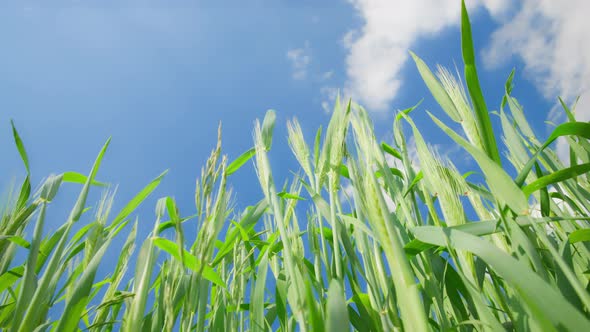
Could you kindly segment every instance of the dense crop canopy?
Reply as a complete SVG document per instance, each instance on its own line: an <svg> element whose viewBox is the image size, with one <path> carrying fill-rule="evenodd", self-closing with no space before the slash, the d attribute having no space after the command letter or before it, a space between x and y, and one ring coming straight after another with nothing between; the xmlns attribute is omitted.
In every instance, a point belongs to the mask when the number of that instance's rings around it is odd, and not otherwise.
<svg viewBox="0 0 590 332"><path fill-rule="evenodd" d="M309 145L296 118L288 122L288 141L301 170L289 183L279 188L269 162L275 121L274 110L255 126L253 147L229 164L221 149L221 128L217 145L204 166L196 186L194 213L182 215L170 196L158 200L154 226L147 239L136 239L136 225L130 219L137 207L156 190L165 173L155 178L116 214L110 213L114 195L107 189L87 225L76 225L89 210L87 203L88 192L107 186L96 179L110 140L105 143L87 176L72 172L47 177L35 194L31 189L28 157L23 141L13 124L14 141L28 174L13 199L0 204L0 331L206 331L344 331L350 329L361 331L486 331L491 330L590 331L590 142L590 123L576 122L573 112L562 102L569 121L556 127L545 141L535 136L517 100L511 96L513 73L509 76L499 115L501 126L494 128L478 80L469 19L464 5L462 9L462 44L466 87L444 67L433 73L425 62L412 53L417 69L442 110L459 126L451 126L431 113L433 122L474 160L482 183L474 183L451 162L431 150L410 113L420 105L396 114L392 143L377 142L368 112L352 101L337 100L326 132L318 131L314 143ZM239 213L233 211L227 179L250 161L254 161L262 195L259 202ZM79 196L67 219L55 233L44 236L46 212L64 181L81 185ZM125 238L118 260L104 280L97 280L98 266L106 267L105 253L116 237ZM571 149L570 165L564 165L550 145L559 137L566 137ZM410 157L404 125L416 142L417 161ZM196 237L183 232L184 223L198 223ZM50 310L59 304L59 316ZM132 256L138 240L140 249Z"/></svg>

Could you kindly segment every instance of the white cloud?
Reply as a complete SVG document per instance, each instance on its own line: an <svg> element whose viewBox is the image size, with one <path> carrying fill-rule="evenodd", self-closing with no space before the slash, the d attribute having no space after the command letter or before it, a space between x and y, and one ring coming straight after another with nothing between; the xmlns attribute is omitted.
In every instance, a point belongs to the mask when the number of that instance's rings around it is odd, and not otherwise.
<svg viewBox="0 0 590 332"><path fill-rule="evenodd" d="M513 17L493 33L491 45L484 55L485 64L492 67L509 60L511 56L518 56L523 60L527 76L531 78L542 93L550 100L555 100L557 96L561 96L571 103L576 96L581 95L576 111L578 120L585 121L590 121L590 45L587 41L590 30L590 21L587 16L590 11L590 2L583 0L558 1L550 0L524 0L522 5ZM562 142L558 146L559 156L564 156L568 146ZM555 122L555 113L551 113L548 117Z"/></svg>
<svg viewBox="0 0 590 332"><path fill-rule="evenodd" d="M324 72L320 75L320 81L324 81L328 80L332 78L334 74L334 71L332 70Z"/></svg>
<svg viewBox="0 0 590 332"><path fill-rule="evenodd" d="M307 77L309 64L311 63L311 53L309 44L306 40L304 48L297 48L288 50L286 54L287 59L291 62L293 72L292 75L293 79L298 80L302 80Z"/></svg>
<svg viewBox="0 0 590 332"><path fill-rule="evenodd" d="M386 111L389 105L395 97L402 83L400 73L408 58L408 51L414 42L420 37L433 35L450 26L454 26L460 24L460 2L456 0L417 0L413 1L397 0L349 0L364 22L362 29L349 31L344 38L344 43L349 51L346 61L347 81L345 87L356 100L373 111ZM509 0L490 0L478 1L468 1L468 7L472 10L483 5L492 15L497 16L504 12L510 4Z"/></svg>
<svg viewBox="0 0 590 332"><path fill-rule="evenodd" d="M559 94L570 104L576 96L581 95L576 110L578 120L590 121L590 43L586 42L590 26L586 13L590 12L590 2L585 0L556 1L552 0L523 0L516 2L508 0L472 0L466 2L472 19L479 9L485 9L500 26L493 34L491 43L484 53L484 64L490 68L509 60L513 56L521 57L525 65L526 77L533 81L546 98L553 101ZM360 28L348 32L342 40L348 51L346 59L347 81L340 90L374 112L386 112L402 84L401 70L408 62L408 51L418 39L425 37L432 37L446 28L460 25L460 2L455 0L348 0L364 23ZM560 156L566 155L567 145L562 141L557 145ZM554 109L548 117L551 121L559 120Z"/></svg>

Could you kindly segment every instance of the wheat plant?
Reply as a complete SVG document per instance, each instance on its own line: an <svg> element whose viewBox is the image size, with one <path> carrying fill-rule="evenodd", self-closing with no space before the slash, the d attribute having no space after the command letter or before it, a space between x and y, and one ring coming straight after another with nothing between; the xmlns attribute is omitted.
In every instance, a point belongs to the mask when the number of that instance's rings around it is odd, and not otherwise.
<svg viewBox="0 0 590 332"><path fill-rule="evenodd" d="M468 15L463 3L461 29L464 75L462 79L441 66L434 73L415 53L411 55L424 82L446 115L429 114L435 124L471 157L479 167L462 175L451 161L431 149L410 114L420 106L397 112L392 124L393 134L389 143L377 142L367 110L353 102L337 100L325 133L320 129L309 145L296 118L288 122L288 142L300 167L295 176L281 186L274 177L269 161L275 118L273 110L254 128L254 147L230 163L222 153L220 128L218 141L196 182L195 210L181 214L173 198L164 196L156 203L153 229L147 238L137 239L134 211L158 186L165 174L154 179L118 212L111 211L113 192L95 179L110 141L105 142L87 176L72 172L49 176L33 193L26 149L13 123L13 136L27 174L19 189L0 205L0 330L15 332L46 331L349 331L590 331L590 142L590 123L576 122L574 110L562 103L568 122L555 126L546 140L535 136L518 101L511 95L513 73L508 78L499 112L490 115L479 84ZM249 161L253 160L262 194L258 203L240 212L234 210L227 179ZM81 184L80 194L68 217L53 234L45 234L46 213L64 181ZM117 236L125 239L116 264L106 263L104 254ZM569 164L561 162L551 144L563 136L571 148ZM103 188L104 194L96 205L87 204L88 191ZM186 222L198 224L195 237L182 231ZM97 281L98 266L111 269L107 277ZM91 223L78 225L81 215L93 214ZM417 158L409 153L409 137L414 139ZM473 171L482 175L481 181L471 182ZM501 125L494 129L491 116L497 116Z"/></svg>

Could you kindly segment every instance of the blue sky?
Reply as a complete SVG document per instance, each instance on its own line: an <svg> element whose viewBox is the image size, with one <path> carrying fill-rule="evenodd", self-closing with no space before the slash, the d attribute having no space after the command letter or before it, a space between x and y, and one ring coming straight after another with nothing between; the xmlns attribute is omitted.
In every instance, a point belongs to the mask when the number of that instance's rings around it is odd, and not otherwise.
<svg viewBox="0 0 590 332"><path fill-rule="evenodd" d="M427 141L458 160L461 154L424 115L427 109L443 117L407 56L411 48L431 66L439 63L449 67L461 66L459 25L460 1L310 1L234 1L55 1L52 8L32 2L3 2L0 6L0 155L0 188L21 180L25 174L12 141L9 119L14 119L30 157L33 184L39 184L45 175L67 171L87 173L103 142L113 136L98 179L118 185L115 211L153 178L166 169L170 170L160 188L139 210L141 239L151 230L156 199L169 194L177 199L182 216L194 213L194 182L215 141L218 122L223 124L223 150L231 160L252 146L253 122L271 108L277 110L277 123L271 161L278 184L297 168L286 142L286 120L298 117L309 142L318 126L328 124L330 106L336 90L368 107L375 121L378 138L391 142L391 125L394 112L426 99L414 116ZM515 93L540 136L545 137L549 130L543 121L559 118L554 108L557 94L570 99L590 89L590 49L582 41L589 26L580 9L589 6L583 1L569 1L560 12L551 1L474 0L469 2L482 83L490 110L498 109L505 80L512 68L517 69ZM263 198L251 163L231 177L238 210ZM78 186L65 184L53 207L47 227L52 230L65 220ZM589 104L582 95L578 113L584 121L590 120ZM89 202L93 205L101 195L97 189Z"/></svg>

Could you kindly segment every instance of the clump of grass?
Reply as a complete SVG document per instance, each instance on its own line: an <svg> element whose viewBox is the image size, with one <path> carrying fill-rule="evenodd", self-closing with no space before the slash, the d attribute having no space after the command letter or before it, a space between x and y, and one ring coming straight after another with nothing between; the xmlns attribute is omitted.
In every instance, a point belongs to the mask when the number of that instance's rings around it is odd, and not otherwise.
<svg viewBox="0 0 590 332"><path fill-rule="evenodd" d="M376 140L367 111L355 103L337 101L326 132L318 131L313 145L308 145L296 119L288 123L289 144L303 171L282 187L277 187L269 161L275 118L272 110L254 129L254 146L230 164L222 154L221 137L197 180L194 215L183 216L170 196L158 199L153 230L140 244L137 256L133 259L137 222L130 224L133 211L157 188L165 173L154 179L116 214L111 211L113 195L106 191L90 224L72 228L87 211L88 190L105 185L95 180L110 141L106 142L87 176L71 172L49 176L34 194L31 189L28 159L24 145L13 124L14 140L28 174L12 200L4 201L0 223L0 328L5 331L174 331L268 331L341 331L353 329L360 331L495 330L590 331L590 246L590 176L590 123L577 122L572 111L563 103L569 121L557 126L546 141L536 137L515 97L511 96L513 72L509 77L499 113L502 127L494 130L477 78L468 14L462 6L462 36L466 86L444 68L435 76L418 56L411 54L425 83L448 117L462 124L462 133L455 131L431 113L432 120L476 161L484 183L473 183L452 162L431 151L409 114L415 107L399 112L394 121L393 146ZM261 201L241 212L233 212L227 178L253 157L262 193ZM44 236L45 214L63 182L82 184L78 199L68 218L54 234ZM126 237L119 259L106 279L96 280L98 266L104 265L104 255L116 236ZM571 148L570 166L563 165L550 144L565 135ZM421 170L412 165L402 127L407 124L413 131ZM182 231L184 222L197 222L198 232L193 239ZM63 305L59 316L48 315L51 307ZM16 259L16 250L26 251L25 260ZM347 202L339 199L345 191L352 196ZM32 236L24 236L29 223L33 229ZM495 132L502 134L503 147L495 138Z"/></svg>

